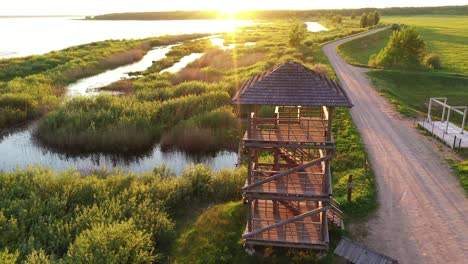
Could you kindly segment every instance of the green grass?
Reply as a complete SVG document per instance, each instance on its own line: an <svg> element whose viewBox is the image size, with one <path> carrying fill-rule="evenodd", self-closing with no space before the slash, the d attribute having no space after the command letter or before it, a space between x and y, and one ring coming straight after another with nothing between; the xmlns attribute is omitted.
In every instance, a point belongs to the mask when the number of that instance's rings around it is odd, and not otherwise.
<svg viewBox="0 0 468 264"><path fill-rule="evenodd" d="M456 162L452 160L449 160L449 163L452 167L452 169L455 175L459 180L461 184L461 185L465 191L466 194L468 194L468 160L467 160L460 162Z"/></svg>
<svg viewBox="0 0 468 264"><path fill-rule="evenodd" d="M332 251L336 246L341 235L341 231L335 228L330 229L331 239L330 246L332 249L322 260L316 260L314 251L288 248L267 248L256 247L257 251L254 256L249 256L244 250L241 235L244 232L247 218L247 207L241 202L230 202L211 207L204 212L196 219L195 223L189 226L180 236L177 240L174 251L170 260L171 263L201 263L205 264L240 263L250 264L259 263L332 263L336 263Z"/></svg>
<svg viewBox="0 0 468 264"><path fill-rule="evenodd" d="M359 38L355 40L344 43L338 46L337 49L340 54L348 63L361 66L367 66L371 55L376 54L386 45L392 31L391 29L387 29L382 31L365 37Z"/></svg>
<svg viewBox="0 0 468 264"><path fill-rule="evenodd" d="M437 71L461 74L468 74L468 64L465 58L468 57L468 16L423 16L403 17L383 16L382 23L392 24L393 23L402 23L407 25L416 27L416 29L422 36L426 43L429 52L434 52L440 55L442 63L442 68ZM339 51L349 63L363 65L367 65L370 56L377 53L385 46L392 31L390 29L378 33L344 43L337 47Z"/></svg>
<svg viewBox="0 0 468 264"><path fill-rule="evenodd" d="M415 26L417 30L422 36L426 43L429 51L440 54L442 62L442 68L440 71L457 73L462 74L468 74L468 63L466 59L468 56L468 16L425 16L403 17L389 17L382 17L382 23L401 23L412 26Z"/></svg>
<svg viewBox="0 0 468 264"><path fill-rule="evenodd" d="M468 61L464 58L468 57L468 16L432 16L392 17L382 17L382 23L401 23L411 26L415 26L425 41L429 52L435 52L441 55L442 66L441 70L426 70L402 71L386 69L372 71L368 73L378 90L392 102L397 110L404 115L412 117L427 111L427 103L430 97L447 97L450 105L466 105L468 99ZM348 42L339 46L338 50L349 63L361 65L366 65L370 56L377 53L380 49L384 47L391 33L391 29ZM461 124L459 117L455 116L455 122Z"/></svg>
<svg viewBox="0 0 468 264"><path fill-rule="evenodd" d="M427 104L430 97L447 97L450 105L465 105L468 101L468 77L458 77L440 73L423 71L419 72L409 71L373 70L368 73L374 83L376 88L394 104L397 110L406 116L415 116L427 112ZM454 120L458 120L459 116L454 115Z"/></svg>

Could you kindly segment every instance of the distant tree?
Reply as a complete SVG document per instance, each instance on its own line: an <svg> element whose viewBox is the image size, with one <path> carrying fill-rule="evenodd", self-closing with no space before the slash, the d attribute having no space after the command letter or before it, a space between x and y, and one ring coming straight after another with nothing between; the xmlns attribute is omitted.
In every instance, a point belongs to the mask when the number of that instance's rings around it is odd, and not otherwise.
<svg viewBox="0 0 468 264"><path fill-rule="evenodd" d="M350 19L354 20L356 17L355 11L353 10L351 14Z"/></svg>
<svg viewBox="0 0 468 264"><path fill-rule="evenodd" d="M367 15L367 27L371 27L371 26L375 25L374 17L373 13L371 13Z"/></svg>
<svg viewBox="0 0 468 264"><path fill-rule="evenodd" d="M294 23L289 33L289 45L293 47L296 47L300 45L301 44L305 37L306 31L306 26L304 23L298 22L294 22Z"/></svg>
<svg viewBox="0 0 468 264"><path fill-rule="evenodd" d="M398 24L392 24L391 28L392 28L393 31L399 31L401 28L402 27Z"/></svg>
<svg viewBox="0 0 468 264"><path fill-rule="evenodd" d="M378 54L372 56L369 62L369 66L382 67L388 67L409 68L420 67L426 54L426 45L420 34L412 27L410 28L403 28L399 31L394 31L385 48L381 50Z"/></svg>
<svg viewBox="0 0 468 264"><path fill-rule="evenodd" d="M380 15L379 11L375 10L373 14L374 25L377 25L379 23L380 19Z"/></svg>
<svg viewBox="0 0 468 264"><path fill-rule="evenodd" d="M360 22L360 27L362 28L366 28L368 25L367 19L367 15L368 14L364 13L361 15Z"/></svg>
<svg viewBox="0 0 468 264"><path fill-rule="evenodd" d="M334 16L332 18L332 22L335 23L341 24L342 22L342 17L339 15Z"/></svg>
<svg viewBox="0 0 468 264"><path fill-rule="evenodd" d="M317 73L327 76L329 76L329 70L327 66L323 64L317 63L319 64L315 64L312 66L312 70L316 72Z"/></svg>

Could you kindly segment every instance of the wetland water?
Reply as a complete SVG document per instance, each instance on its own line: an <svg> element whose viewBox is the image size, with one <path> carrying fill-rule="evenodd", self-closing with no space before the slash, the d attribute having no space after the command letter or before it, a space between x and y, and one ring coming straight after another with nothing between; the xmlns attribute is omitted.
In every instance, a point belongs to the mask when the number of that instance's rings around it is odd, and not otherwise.
<svg viewBox="0 0 468 264"><path fill-rule="evenodd" d="M196 156L179 151L162 151L157 143L149 152L130 155L117 155L101 153L83 154L69 154L50 149L37 143L32 135L37 123L33 123L23 128L13 131L9 134L0 136L0 170L12 170L29 166L40 165L56 170L77 169L81 171L85 171L97 168L117 168L127 171L141 172L150 171L156 166L165 164L179 175L185 167L191 164L203 163L216 170L234 167L237 161L237 153L233 152L223 151L210 155ZM39 25L50 23L63 22L61 30L65 32L67 25L73 25L70 30L79 23L85 23L89 28L94 22L97 28L92 30L93 34L81 36L82 32L76 32L72 35L80 35L80 39L67 39L69 35L53 35L56 37L64 37L58 41L60 45L54 44L53 41L41 42L43 38L39 38L39 43L34 42L35 45L21 46L24 35L16 40L21 45L15 46L8 42L0 42L0 59L3 53L7 57L24 55L37 54L74 45L113 38L139 38L169 34L192 33L213 33L225 31L232 31L237 26L247 25L253 23L249 21L237 21L237 25L223 21L93 21L71 20L63 18L32 18L30 19L17 19L19 26L19 32L24 31L27 24L42 21ZM138 62L83 79L67 87L66 96L88 96L98 94L99 88L124 78L129 78L128 72L141 71L151 66L152 61L163 59L172 46L157 47L150 51ZM202 54L195 53L185 57L178 63L167 69L167 71L176 72L182 69L189 63L200 57ZM218 46L223 49L232 49L238 44L230 44L224 47L224 41L216 36L210 37L214 46ZM9 30L2 26L16 20L0 18L0 35ZM150 31L149 28L160 27L164 30ZM123 31L119 31L119 36L114 29L123 26ZM249 46L256 44L252 42L243 44ZM143 30L136 25L146 25ZM170 25L171 30L166 27L162 25ZM201 27L192 24L197 22ZM35 31L33 27L27 30ZM108 28L109 32L103 33ZM13 39L18 36L14 35Z"/></svg>
<svg viewBox="0 0 468 264"><path fill-rule="evenodd" d="M223 168L234 168L238 158L236 152L223 151L209 155L190 155L181 151L162 151L158 143L151 150L145 153L139 153L131 155L120 155L100 153L82 154L73 154L65 153L42 146L36 141L33 135L37 121L0 138L0 170L13 170L19 167L23 168L32 165L47 166L55 170L77 169L84 172L95 168L117 168L127 171L141 172L150 171L156 166L165 164L179 175L184 168L192 164L203 163L217 171ZM100 93L99 88L105 86L121 79L129 77L128 72L144 70L152 65L152 61L163 59L172 46L162 46L150 51L138 62L101 73L97 75L82 79L68 86L66 92L66 97L81 96L92 96ZM189 63L203 54L195 53L186 57L167 70L171 72L176 72L183 68Z"/></svg>

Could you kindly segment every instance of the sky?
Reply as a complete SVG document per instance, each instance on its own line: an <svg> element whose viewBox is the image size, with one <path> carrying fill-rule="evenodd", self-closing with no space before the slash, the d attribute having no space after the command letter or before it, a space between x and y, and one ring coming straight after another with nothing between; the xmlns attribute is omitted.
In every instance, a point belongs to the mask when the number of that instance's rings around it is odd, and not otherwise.
<svg viewBox="0 0 468 264"><path fill-rule="evenodd" d="M454 5L468 5L468 0L372 0L331 0L327 1L321 0L218 0L0 0L5 2L0 6L0 16L21 15L93 15L109 13L128 12L173 11L176 10L220 10L224 11L262 9L332 9L351 8L374 7L380 8L384 7L403 6L431 6Z"/></svg>

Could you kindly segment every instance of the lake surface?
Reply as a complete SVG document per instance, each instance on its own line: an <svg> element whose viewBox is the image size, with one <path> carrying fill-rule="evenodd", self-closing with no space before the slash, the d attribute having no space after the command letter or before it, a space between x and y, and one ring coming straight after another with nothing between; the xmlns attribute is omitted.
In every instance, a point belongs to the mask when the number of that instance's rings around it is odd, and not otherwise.
<svg viewBox="0 0 468 264"><path fill-rule="evenodd" d="M312 32L327 31L329 30L318 22L305 22L305 23L307 26L307 30Z"/></svg>
<svg viewBox="0 0 468 264"><path fill-rule="evenodd" d="M97 75L82 79L74 83L69 85L66 90L66 96L94 95L100 93L99 88L106 86L121 79L129 78L131 77L127 74L131 72L143 71L150 67L154 61L160 60L166 57L166 53L168 53L174 45L169 46L157 47L150 51L139 61L132 64L116 68L117 69L109 70Z"/></svg>
<svg viewBox="0 0 468 264"><path fill-rule="evenodd" d="M254 23L253 21L239 20L197 20L145 21L106 21L84 20L80 17L45 17L41 18L0 18L0 36L2 36L0 43L0 57L18 57L36 54L42 54L48 52L82 44L110 39L126 39L143 38L166 35L197 33L217 33L234 31L236 27L250 25Z"/></svg>
<svg viewBox="0 0 468 264"><path fill-rule="evenodd" d="M217 171L223 168L234 168L237 161L237 154L233 152L222 151L213 155L195 156L178 151L162 151L157 144L150 152L137 155L130 155L124 156L99 153L76 155L72 155L50 150L39 145L32 136L32 132L36 124L32 124L23 130L17 131L0 139L0 170L5 170L10 171L20 167L21 168L38 165L51 168L58 171L69 169L75 169L85 172L95 168L118 168L124 171L143 172L151 171L156 166L165 164L179 175L188 165L194 164L203 163Z"/></svg>

